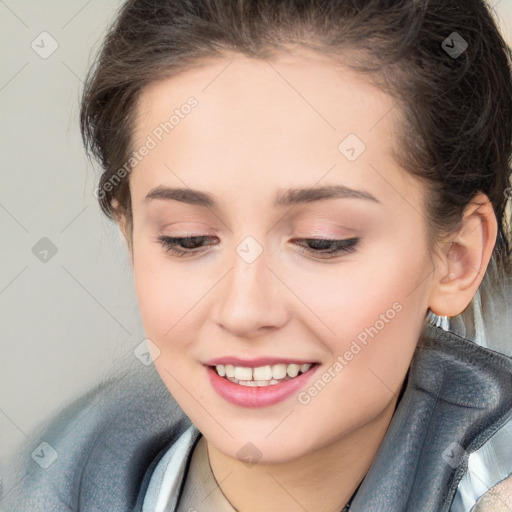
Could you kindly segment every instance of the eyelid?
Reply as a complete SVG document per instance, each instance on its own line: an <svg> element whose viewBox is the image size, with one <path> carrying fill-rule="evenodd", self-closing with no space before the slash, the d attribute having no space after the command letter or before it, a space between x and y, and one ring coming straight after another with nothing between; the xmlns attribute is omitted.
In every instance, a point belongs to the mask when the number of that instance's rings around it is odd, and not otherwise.
<svg viewBox="0 0 512 512"><path fill-rule="evenodd" d="M319 260L324 259L332 259L355 251L360 241L360 237L342 238L334 239L325 237L309 238L294 238L290 242L301 242L311 245L317 243L324 243L335 247L334 249L326 250L322 248L318 249L303 246L299 244L295 244L300 252ZM202 244L198 247L188 248L179 247L180 243L192 241L192 245L194 245L193 240L208 240L216 237L208 235L172 236L161 235L157 237L157 242L162 245L165 251L180 257L190 257L205 252L202 248L217 244Z"/></svg>
<svg viewBox="0 0 512 512"><path fill-rule="evenodd" d="M293 239L299 241L308 243L323 242L332 244L337 248L333 250L328 250L328 251L303 248L299 244L299 251L320 259L329 259L343 256L352 252L355 251L360 242L360 237L340 238L336 239L319 237L321 238L309 238Z"/></svg>
<svg viewBox="0 0 512 512"><path fill-rule="evenodd" d="M354 236L352 235L361 229L351 228L347 226L343 226L338 223L322 223L318 228L314 225L304 228L297 229L297 237L306 238L325 238L330 240L347 238Z"/></svg>

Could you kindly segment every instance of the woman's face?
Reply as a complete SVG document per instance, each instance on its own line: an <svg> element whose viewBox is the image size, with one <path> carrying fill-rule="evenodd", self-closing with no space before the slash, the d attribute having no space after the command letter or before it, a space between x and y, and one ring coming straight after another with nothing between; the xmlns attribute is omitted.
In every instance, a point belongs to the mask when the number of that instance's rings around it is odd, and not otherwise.
<svg viewBox="0 0 512 512"><path fill-rule="evenodd" d="M394 134L398 111L392 99L348 71L311 52L302 51L295 56L285 55L268 62L233 54L147 87L139 99L134 145L138 159L130 177L133 212L133 262L135 285L146 335L152 342L156 368L172 395L210 442L231 458L242 457L249 441L263 462L291 460L338 441L349 434L362 436L383 418L389 421L424 321L433 284L434 266L426 241L423 187L393 161L391 149L399 146ZM218 361L244 368L234 369L236 378L261 380L255 386L231 383L210 368ZM268 381L300 369L279 363L313 364L303 375L272 385ZM190 252L183 256L167 250L164 242L171 238L200 237L177 244L176 249ZM345 241L321 244L320 239Z"/></svg>

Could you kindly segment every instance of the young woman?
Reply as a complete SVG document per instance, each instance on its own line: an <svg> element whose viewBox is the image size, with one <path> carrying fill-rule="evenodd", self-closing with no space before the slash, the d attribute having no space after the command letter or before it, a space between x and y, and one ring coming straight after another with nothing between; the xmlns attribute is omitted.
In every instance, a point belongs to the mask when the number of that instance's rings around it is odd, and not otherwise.
<svg viewBox="0 0 512 512"><path fill-rule="evenodd" d="M372 0L161 0L126 1L109 33L84 89L81 124L86 145L104 168L96 194L105 213L119 224L132 258L135 285L152 365L145 364L103 384L62 411L37 438L59 456L44 470L26 457L20 489L10 495L11 510L319 512L467 511L482 496L476 510L510 510L512 503L507 491L512 459L506 440L512 408L511 330L501 329L510 317L494 318L488 328L478 323L494 312L509 314L510 238L510 163L512 138L510 53L484 1ZM468 471L469 453L479 456L480 466ZM485 347L488 334L504 353ZM502 447L491 461L485 454Z"/></svg>

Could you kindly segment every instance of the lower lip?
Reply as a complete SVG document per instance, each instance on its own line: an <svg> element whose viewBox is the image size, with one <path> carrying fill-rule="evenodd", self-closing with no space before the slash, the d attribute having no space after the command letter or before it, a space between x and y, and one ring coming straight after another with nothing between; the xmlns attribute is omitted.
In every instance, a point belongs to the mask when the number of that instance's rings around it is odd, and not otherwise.
<svg viewBox="0 0 512 512"><path fill-rule="evenodd" d="M212 367L206 366L207 373L211 383L216 392L223 398L232 404L245 407L263 407L272 405L284 400L294 393L299 391L316 371L319 365L315 363L308 371L296 377L278 384L263 386L257 386L251 387L237 384L219 376Z"/></svg>

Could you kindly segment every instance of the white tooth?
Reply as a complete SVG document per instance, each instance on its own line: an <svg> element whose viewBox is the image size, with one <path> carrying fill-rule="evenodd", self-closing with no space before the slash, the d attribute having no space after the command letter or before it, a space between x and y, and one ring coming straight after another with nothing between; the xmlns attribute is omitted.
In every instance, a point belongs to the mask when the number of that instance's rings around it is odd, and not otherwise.
<svg viewBox="0 0 512 512"><path fill-rule="evenodd" d="M274 379L283 379L286 375L286 365L284 364L277 364L272 366L272 375Z"/></svg>
<svg viewBox="0 0 512 512"><path fill-rule="evenodd" d="M224 377L225 375L226 374L224 365L216 365L216 370L219 375L219 376Z"/></svg>
<svg viewBox="0 0 512 512"><path fill-rule="evenodd" d="M302 364L300 367L301 372L304 373L310 369L311 365L311 364L307 363L309 364Z"/></svg>
<svg viewBox="0 0 512 512"><path fill-rule="evenodd" d="M255 382L257 386L261 387L262 386L267 386L269 384L269 380L256 380L252 381Z"/></svg>
<svg viewBox="0 0 512 512"><path fill-rule="evenodd" d="M242 367L236 366L234 369L236 379L240 380L251 381L253 377L252 372L253 372L252 368L246 367Z"/></svg>
<svg viewBox="0 0 512 512"><path fill-rule="evenodd" d="M225 365L225 373L228 378L234 378L235 376L235 367L232 365Z"/></svg>
<svg viewBox="0 0 512 512"><path fill-rule="evenodd" d="M241 380L240 382L239 380L239 384L244 385L250 387L256 387L257 385L255 381L249 380L245 381Z"/></svg>
<svg viewBox="0 0 512 512"><path fill-rule="evenodd" d="M300 365L296 364L291 364L287 366L287 374L292 378L297 376L300 370Z"/></svg>
<svg viewBox="0 0 512 512"><path fill-rule="evenodd" d="M274 385L280 383L281 381L273 379L271 380L270 380L269 384L272 385Z"/></svg>
<svg viewBox="0 0 512 512"><path fill-rule="evenodd" d="M253 369L253 376L254 380L270 380L272 377L272 367L269 365L265 365L267 366L257 367Z"/></svg>

